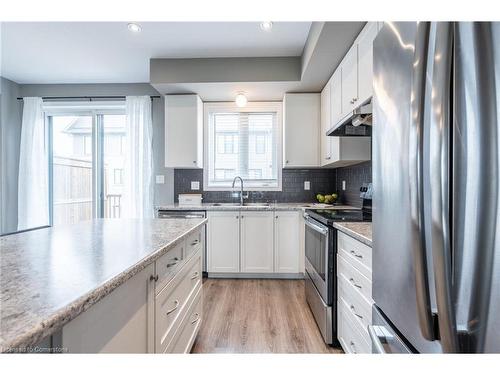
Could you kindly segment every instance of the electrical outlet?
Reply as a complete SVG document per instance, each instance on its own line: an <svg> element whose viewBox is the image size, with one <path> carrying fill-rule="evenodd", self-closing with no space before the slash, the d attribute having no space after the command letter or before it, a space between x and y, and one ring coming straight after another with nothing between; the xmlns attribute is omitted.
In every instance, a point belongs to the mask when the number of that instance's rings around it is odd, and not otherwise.
<svg viewBox="0 0 500 375"><path fill-rule="evenodd" d="M158 184L164 184L165 182L165 176L163 175L156 175L155 180L157 185Z"/></svg>
<svg viewBox="0 0 500 375"><path fill-rule="evenodd" d="M344 179L342 182L342 190L345 191L346 189L346 182Z"/></svg>
<svg viewBox="0 0 500 375"><path fill-rule="evenodd" d="M191 181L191 190L199 190L200 188L200 182L198 181Z"/></svg>
<svg viewBox="0 0 500 375"><path fill-rule="evenodd" d="M310 181L304 181L304 190L310 190Z"/></svg>

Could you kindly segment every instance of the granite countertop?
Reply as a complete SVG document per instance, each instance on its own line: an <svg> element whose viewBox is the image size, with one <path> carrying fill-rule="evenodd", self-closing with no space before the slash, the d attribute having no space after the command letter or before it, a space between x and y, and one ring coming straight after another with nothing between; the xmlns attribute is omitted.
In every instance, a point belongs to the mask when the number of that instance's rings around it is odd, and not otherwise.
<svg viewBox="0 0 500 375"><path fill-rule="evenodd" d="M0 352L37 344L40 340L56 331L171 249L186 236L205 223L207 219L179 219L173 220L151 219L98 219L71 225L64 225L0 237Z"/></svg>
<svg viewBox="0 0 500 375"><path fill-rule="evenodd" d="M365 244L371 247L372 245L372 222L334 222L333 225L334 227L343 232Z"/></svg>
<svg viewBox="0 0 500 375"><path fill-rule="evenodd" d="M265 211L280 210L284 211L295 210L301 210L310 208L325 209L359 209L355 207L347 205L322 205L315 203L308 203L301 202L297 203L262 203L262 206L257 203L250 203L253 205L248 205L242 206L237 203L202 203L201 205L185 206L181 206L177 203L169 205L162 205L154 207L158 210L177 210L181 211L196 210L208 211L255 210Z"/></svg>

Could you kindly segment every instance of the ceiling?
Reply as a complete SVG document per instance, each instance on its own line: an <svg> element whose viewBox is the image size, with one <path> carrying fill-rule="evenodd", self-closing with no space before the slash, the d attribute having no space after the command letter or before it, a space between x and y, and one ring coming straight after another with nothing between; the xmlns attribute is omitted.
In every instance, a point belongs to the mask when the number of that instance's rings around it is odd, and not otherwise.
<svg viewBox="0 0 500 375"><path fill-rule="evenodd" d="M142 30L139 34L128 31L126 22L7 22L2 24L1 40L2 76L21 84L90 83L120 83L149 82L149 58L256 57L298 56L302 54L311 26L311 22L275 22L271 32L266 32L260 29L258 22L141 22Z"/></svg>

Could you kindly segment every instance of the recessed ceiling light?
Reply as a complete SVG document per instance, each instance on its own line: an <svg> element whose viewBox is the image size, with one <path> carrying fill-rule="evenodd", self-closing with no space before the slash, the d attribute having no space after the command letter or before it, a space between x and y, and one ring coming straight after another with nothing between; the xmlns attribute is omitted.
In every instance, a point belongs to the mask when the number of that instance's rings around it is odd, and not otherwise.
<svg viewBox="0 0 500 375"><path fill-rule="evenodd" d="M142 28L141 27L139 24L135 23L129 23L127 27L128 27L129 31L136 33L140 32Z"/></svg>
<svg viewBox="0 0 500 375"><path fill-rule="evenodd" d="M237 94L235 100L237 106L240 107L245 107L248 101L244 93L241 92Z"/></svg>
<svg viewBox="0 0 500 375"><path fill-rule="evenodd" d="M260 27L263 31L267 31L267 32L271 31L271 30L273 26L273 22L270 21L260 22Z"/></svg>

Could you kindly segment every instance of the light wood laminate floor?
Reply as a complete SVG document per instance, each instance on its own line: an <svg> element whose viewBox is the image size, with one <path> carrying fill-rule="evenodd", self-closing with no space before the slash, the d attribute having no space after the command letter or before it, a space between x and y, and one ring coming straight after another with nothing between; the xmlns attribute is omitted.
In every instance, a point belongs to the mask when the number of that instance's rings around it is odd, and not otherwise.
<svg viewBox="0 0 500 375"><path fill-rule="evenodd" d="M313 317L305 300L304 280L206 279L203 285L203 296L204 320L192 350L193 353L342 353L341 349L330 347L324 343Z"/></svg>

